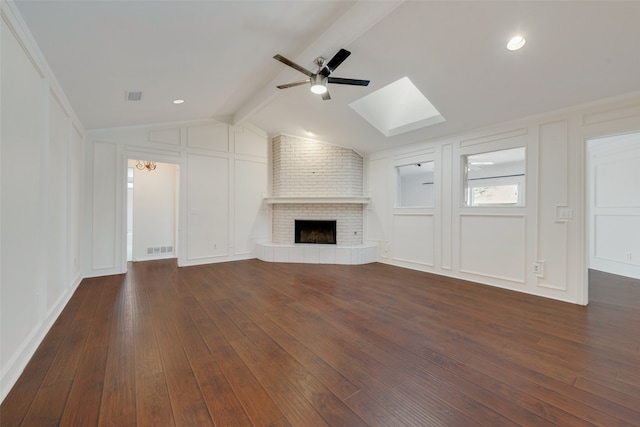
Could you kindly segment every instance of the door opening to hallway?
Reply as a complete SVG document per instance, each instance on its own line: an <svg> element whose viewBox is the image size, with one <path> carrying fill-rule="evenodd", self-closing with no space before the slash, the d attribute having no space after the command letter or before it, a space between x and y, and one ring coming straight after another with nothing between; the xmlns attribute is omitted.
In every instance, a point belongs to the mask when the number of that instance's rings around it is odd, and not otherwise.
<svg viewBox="0 0 640 427"><path fill-rule="evenodd" d="M155 168L144 167L145 162L140 162L134 159L129 159L127 170L127 216L126 241L127 261L142 261L171 258L177 258L178 209L179 169L178 164L162 163L155 163Z"/></svg>

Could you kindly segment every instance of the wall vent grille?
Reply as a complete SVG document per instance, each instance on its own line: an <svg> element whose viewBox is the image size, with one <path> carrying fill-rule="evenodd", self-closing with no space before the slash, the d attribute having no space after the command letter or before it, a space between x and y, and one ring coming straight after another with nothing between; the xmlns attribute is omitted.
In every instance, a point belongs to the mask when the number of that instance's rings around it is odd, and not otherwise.
<svg viewBox="0 0 640 427"><path fill-rule="evenodd" d="M173 253L173 246L169 245L169 246L152 247L148 247L146 250L147 255Z"/></svg>
<svg viewBox="0 0 640 427"><path fill-rule="evenodd" d="M140 101L142 98L142 92L140 91L134 91L130 92L126 92L126 100L129 101Z"/></svg>

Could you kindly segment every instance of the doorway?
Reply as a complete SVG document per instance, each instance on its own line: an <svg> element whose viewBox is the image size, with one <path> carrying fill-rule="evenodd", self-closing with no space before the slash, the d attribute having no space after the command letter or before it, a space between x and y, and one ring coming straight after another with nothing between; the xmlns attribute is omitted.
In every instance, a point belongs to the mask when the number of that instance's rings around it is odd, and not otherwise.
<svg viewBox="0 0 640 427"><path fill-rule="evenodd" d="M177 258L178 226L178 214L179 164L152 162L129 159L127 166L127 210L126 245L127 261L142 261L173 258Z"/></svg>
<svg viewBox="0 0 640 427"><path fill-rule="evenodd" d="M640 132L595 138L586 141L586 196L587 268L630 278L640 279L640 186L640 170L637 166L640 161Z"/></svg>

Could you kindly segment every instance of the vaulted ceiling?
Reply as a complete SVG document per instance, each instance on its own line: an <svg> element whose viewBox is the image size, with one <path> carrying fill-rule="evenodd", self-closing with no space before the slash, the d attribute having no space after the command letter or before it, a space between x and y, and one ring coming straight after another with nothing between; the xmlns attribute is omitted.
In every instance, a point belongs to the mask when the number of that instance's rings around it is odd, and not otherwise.
<svg viewBox="0 0 640 427"><path fill-rule="evenodd" d="M212 118L235 124L250 122L272 135L279 133L308 136L348 147L367 153L429 139L522 117L640 91L640 2L636 1L472 1L227 1L48 1L16 0L17 7L86 130ZM407 75L447 121L392 137L384 136L351 109L348 104ZM372 80L368 87L329 85L332 99L325 102L305 85L280 91L274 86L306 77L272 58L278 53L313 71L316 56L329 58L342 47L353 53L333 74L337 76ZM511 52L504 47L509 38L518 32L528 39L522 50ZM125 101L125 91L143 91L142 101ZM182 105L173 105L173 99L185 99Z"/></svg>

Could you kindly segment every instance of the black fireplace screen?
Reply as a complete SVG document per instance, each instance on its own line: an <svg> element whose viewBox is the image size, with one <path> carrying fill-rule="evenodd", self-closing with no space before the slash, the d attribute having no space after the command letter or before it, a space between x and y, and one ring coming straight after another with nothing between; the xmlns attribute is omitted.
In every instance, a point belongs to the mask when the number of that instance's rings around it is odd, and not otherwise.
<svg viewBox="0 0 640 427"><path fill-rule="evenodd" d="M336 244L336 220L295 220L295 243L331 244Z"/></svg>

